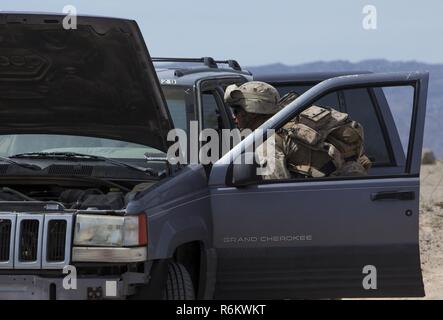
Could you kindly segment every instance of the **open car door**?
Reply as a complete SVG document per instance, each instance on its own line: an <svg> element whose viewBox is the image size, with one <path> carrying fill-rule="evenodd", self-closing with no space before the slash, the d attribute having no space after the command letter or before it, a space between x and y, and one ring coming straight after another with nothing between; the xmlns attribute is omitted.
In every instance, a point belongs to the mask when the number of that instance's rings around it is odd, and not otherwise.
<svg viewBox="0 0 443 320"><path fill-rule="evenodd" d="M424 295L419 248L419 178L428 82L428 73L408 73L364 74L333 78L322 82L306 92L261 126L262 133L249 136L236 146L213 166L209 182L210 188L214 230L214 245L217 251L217 279L215 287L215 298L243 298L254 299L373 297L415 297ZM367 176L277 180L260 180L248 165L234 164L236 160L262 138L267 139L267 129L277 130L301 112L332 92L347 90L359 90L368 88L382 89L389 88L408 88L412 91L410 116L403 160L394 160L390 168L375 170ZM381 111L376 116L385 117L391 113L389 104L380 104ZM386 132L383 137L385 144L392 145L391 135Z"/></svg>

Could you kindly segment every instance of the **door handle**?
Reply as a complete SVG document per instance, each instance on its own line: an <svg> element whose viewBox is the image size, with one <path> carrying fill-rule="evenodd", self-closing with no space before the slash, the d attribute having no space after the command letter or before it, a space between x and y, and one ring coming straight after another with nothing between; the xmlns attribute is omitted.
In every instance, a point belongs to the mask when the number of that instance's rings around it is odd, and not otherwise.
<svg viewBox="0 0 443 320"><path fill-rule="evenodd" d="M371 194L371 200L373 201L386 200L397 200L408 201L415 200L415 192L411 191L396 191L392 192L383 192L375 193Z"/></svg>

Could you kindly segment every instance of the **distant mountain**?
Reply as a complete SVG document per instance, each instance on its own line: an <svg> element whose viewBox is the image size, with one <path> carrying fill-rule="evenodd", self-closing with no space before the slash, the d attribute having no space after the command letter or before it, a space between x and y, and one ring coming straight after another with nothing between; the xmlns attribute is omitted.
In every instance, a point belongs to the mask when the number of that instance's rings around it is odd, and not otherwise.
<svg viewBox="0 0 443 320"><path fill-rule="evenodd" d="M272 72L285 73L294 73L338 71L361 71L384 72L415 71L430 71L430 82L428 98L424 147L432 149L439 158L443 158L443 64L427 64L414 61L398 62L393 62L385 60L367 60L356 63L352 63L348 61L340 61L322 62L322 61L290 66L278 63L274 64L259 66L248 67L247 69L256 74L260 74ZM406 98L399 96L394 99L400 101ZM404 102L409 104L409 101Z"/></svg>

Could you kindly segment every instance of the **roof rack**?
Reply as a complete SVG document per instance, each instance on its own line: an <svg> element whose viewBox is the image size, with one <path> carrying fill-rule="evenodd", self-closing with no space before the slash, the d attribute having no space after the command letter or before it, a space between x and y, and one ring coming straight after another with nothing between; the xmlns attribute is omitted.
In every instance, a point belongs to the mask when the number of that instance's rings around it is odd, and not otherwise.
<svg viewBox="0 0 443 320"><path fill-rule="evenodd" d="M235 60L216 60L211 57L193 58L174 58L156 57L152 57L152 61L155 62L174 62L197 63L202 63L207 66L207 67L216 69L218 68L218 64L226 64L231 68L234 70L238 71L242 71L242 69L239 63Z"/></svg>
<svg viewBox="0 0 443 320"><path fill-rule="evenodd" d="M231 60L232 59L228 60L217 60L214 62L221 64L226 64L231 68L238 71L242 71L242 69L240 65L236 60Z"/></svg>
<svg viewBox="0 0 443 320"><path fill-rule="evenodd" d="M240 74L247 75L251 76L252 75L249 71L245 70L240 71L224 68L179 68L174 70L174 75L177 77L181 77L187 75L203 72L211 71L212 72L234 72Z"/></svg>

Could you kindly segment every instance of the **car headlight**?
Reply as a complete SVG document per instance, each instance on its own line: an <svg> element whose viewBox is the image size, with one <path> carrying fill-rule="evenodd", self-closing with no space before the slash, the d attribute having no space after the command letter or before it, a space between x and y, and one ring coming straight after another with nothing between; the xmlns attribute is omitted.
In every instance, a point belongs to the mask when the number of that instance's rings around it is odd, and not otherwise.
<svg viewBox="0 0 443 320"><path fill-rule="evenodd" d="M78 214L76 217L75 229L74 233L72 261L105 262L133 262L146 260L147 229L146 214L143 213L139 215L129 216L118 216L87 214Z"/></svg>

